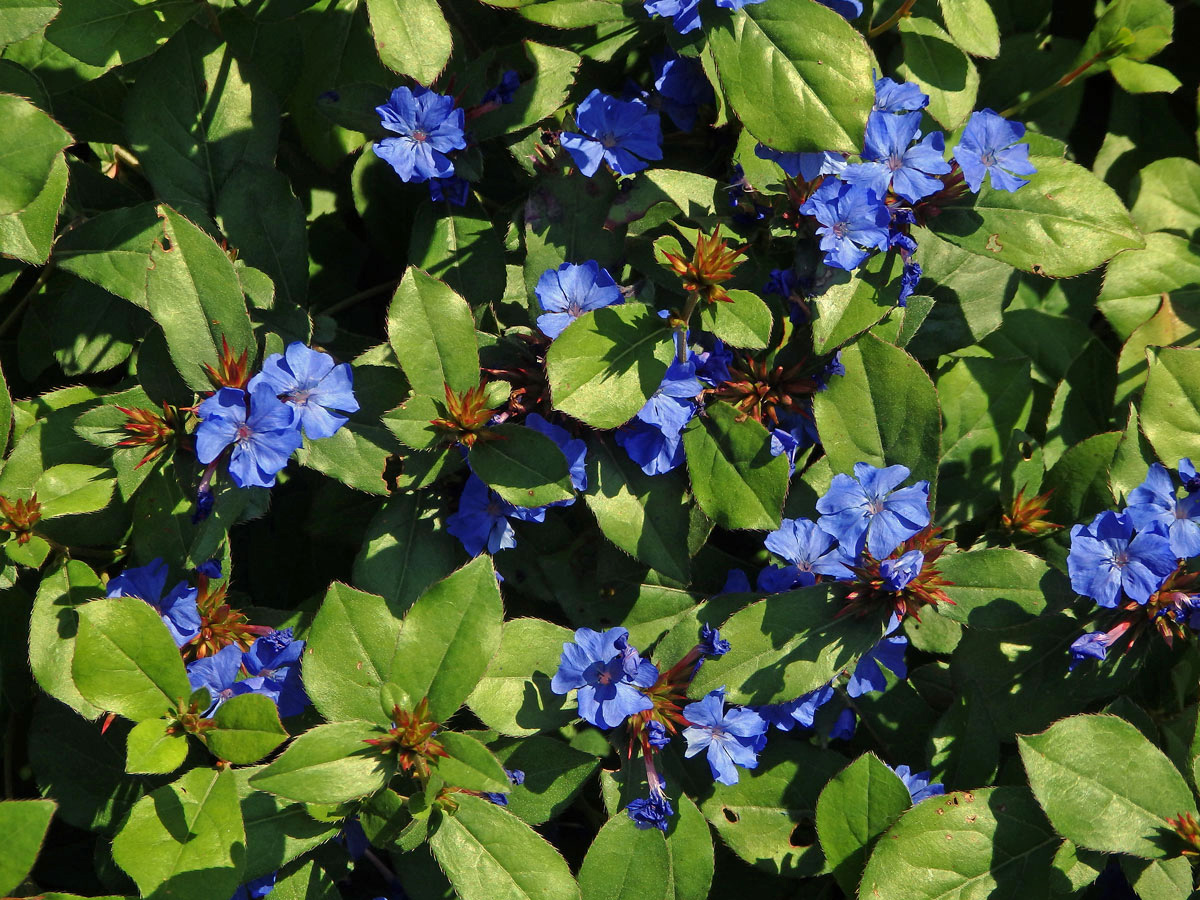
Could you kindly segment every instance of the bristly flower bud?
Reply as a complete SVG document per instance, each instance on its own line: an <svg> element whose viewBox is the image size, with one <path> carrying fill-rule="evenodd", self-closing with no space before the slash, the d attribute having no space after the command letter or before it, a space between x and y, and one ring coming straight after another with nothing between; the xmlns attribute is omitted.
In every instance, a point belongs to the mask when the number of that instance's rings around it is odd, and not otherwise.
<svg viewBox="0 0 1200 900"><path fill-rule="evenodd" d="M209 577L202 566L198 571L198 590L196 602L201 622L199 634L180 649L186 659L198 659L214 655L227 646L236 643L243 651L249 650L258 637L270 633L273 629L269 626L252 625L244 612L230 607L226 600L227 582L211 588Z"/></svg>
<svg viewBox="0 0 1200 900"><path fill-rule="evenodd" d="M480 384L461 393L455 392L447 383L444 387L445 393L445 415L430 421L433 426L444 433L454 442L469 448L478 440L486 440L491 437L485 429L494 414L485 379L481 379Z"/></svg>
<svg viewBox="0 0 1200 900"><path fill-rule="evenodd" d="M35 491L28 499L19 499L13 502L0 495L0 510L7 521L0 523L0 529L14 534L18 544L24 545L30 540L34 526L41 518L40 505Z"/></svg>
<svg viewBox="0 0 1200 900"><path fill-rule="evenodd" d="M741 410L742 418L749 417L769 428L780 427L780 414L795 414L811 418L811 396L821 390L821 385L807 361L787 367L772 365L738 352L728 368L731 377L708 392Z"/></svg>
<svg viewBox="0 0 1200 900"><path fill-rule="evenodd" d="M935 526L928 526L903 542L893 556L883 560L876 560L864 549L861 566L851 567L857 578L848 585L850 589L845 596L846 605L840 614L852 612L860 617L884 607L901 618L908 614L920 622L920 608L941 603L956 604L944 591L944 587L953 585L932 565L951 543L937 537L941 530Z"/></svg>
<svg viewBox="0 0 1200 900"><path fill-rule="evenodd" d="M1063 527L1048 520L1048 504L1053 488L1028 499L1024 497L1024 487L1022 487L1012 501L1009 510L1002 514L1002 523L1005 530L1011 533L1022 532L1037 536Z"/></svg>
<svg viewBox="0 0 1200 900"><path fill-rule="evenodd" d="M681 278L684 288L710 303L718 301L732 302L722 284L733 277L733 269L744 260L739 258L744 254L746 247L732 248L719 235L719 224L710 236L699 234L692 260L688 261L677 255L664 252L670 266Z"/></svg>
<svg viewBox="0 0 1200 900"><path fill-rule="evenodd" d="M1200 825L1193 814L1189 812L1184 812L1175 817L1167 817L1166 821L1174 830L1177 835L1188 845L1181 851L1183 856L1200 856Z"/></svg>
<svg viewBox="0 0 1200 900"><path fill-rule="evenodd" d="M172 441L179 428L180 423L179 410L164 401L162 415L148 409L115 407L129 419L121 426L130 435L118 442L117 447L144 447L148 448L143 458L135 468L139 468L163 454Z"/></svg>
<svg viewBox="0 0 1200 900"><path fill-rule="evenodd" d="M241 390L245 389L250 378L248 350L244 349L239 355L235 356L226 339L222 334L222 351L216 367L204 363L207 377L215 390L219 390L223 387L235 388Z"/></svg>
<svg viewBox="0 0 1200 900"><path fill-rule="evenodd" d="M411 712L395 706L392 713L393 727L389 729L387 737L366 740L365 742L380 749L382 753L396 752L400 768L406 772L414 770L424 778L429 775L429 765L435 762L437 757L448 757L448 753L434 737L441 725L430 718L428 697L424 697Z"/></svg>

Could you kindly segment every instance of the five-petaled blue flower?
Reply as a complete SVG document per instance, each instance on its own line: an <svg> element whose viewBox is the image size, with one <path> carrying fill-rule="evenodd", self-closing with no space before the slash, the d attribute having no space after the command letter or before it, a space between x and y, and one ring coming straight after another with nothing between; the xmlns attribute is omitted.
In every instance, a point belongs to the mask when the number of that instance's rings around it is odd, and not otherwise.
<svg viewBox="0 0 1200 900"><path fill-rule="evenodd" d="M927 771L913 773L907 765L900 765L892 769L905 785L909 792L911 800L914 805L933 796L943 795L945 791L945 786L939 783L931 783L930 778L931 773Z"/></svg>
<svg viewBox="0 0 1200 900"><path fill-rule="evenodd" d="M580 717L604 730L615 727L631 715L654 708L653 703L639 688L650 688L660 675L653 664L641 658L635 649L628 644L628 629L616 627L602 633L584 627L575 631L574 642L564 643L559 667L550 685L555 693L564 694L576 689Z"/></svg>
<svg viewBox="0 0 1200 900"><path fill-rule="evenodd" d="M387 103L376 108L384 128L400 136L381 139L373 145L374 152L391 165L403 181L412 182L452 176L455 171L453 163L445 154L466 147L464 131L465 112L456 106L454 98L420 87L412 89L402 85L393 90Z"/></svg>
<svg viewBox="0 0 1200 900"><path fill-rule="evenodd" d="M822 514L819 523L820 527L836 537L842 546L856 555L865 547L877 560L884 560L902 542L927 526L930 522L929 501L929 484L926 480L902 489L895 489L910 476L910 470L901 464L880 469L861 462L854 465L854 479L843 473L835 474L828 492L817 501L817 510Z"/></svg>
<svg viewBox="0 0 1200 900"><path fill-rule="evenodd" d="M623 295L610 274L595 261L590 260L581 264L564 263L557 268L547 270L540 276L535 288L535 294L541 306L546 312L537 318L537 326L547 337L554 339L583 313L623 303Z"/></svg>
<svg viewBox="0 0 1200 900"><path fill-rule="evenodd" d="M629 175L645 169L649 161L662 160L660 116L639 99L623 101L595 89L577 106L575 119L581 133L564 131L559 142L570 154L584 176L593 177L602 162L607 162L614 172L620 175Z"/></svg>
<svg viewBox="0 0 1200 900"><path fill-rule="evenodd" d="M490 555L516 546L516 536L510 519L537 522L544 521L545 507L518 507L506 501L493 491L480 479L472 473L468 478L461 495L457 512L446 518L446 531L458 538L470 555L475 556L486 550Z"/></svg>
<svg viewBox="0 0 1200 900"><path fill-rule="evenodd" d="M1035 174L1037 170L1029 161L1029 144L1018 142L1024 137L1026 129L1022 123L1008 120L988 108L973 113L962 135L960 143L953 148L953 156L961 168L965 180L972 191L979 191L986 174L990 173L992 188L1000 190L1015 191L1029 182L1020 176Z"/></svg>
<svg viewBox="0 0 1200 900"><path fill-rule="evenodd" d="M681 131L690 132L694 127L699 107L714 101L714 92L698 59L679 56L669 47L666 53L652 56L651 61L654 88L662 99L661 108Z"/></svg>
<svg viewBox="0 0 1200 900"><path fill-rule="evenodd" d="M767 549L790 564L779 578L784 579L790 576L792 583L783 589L810 586L816 582L816 577L820 575L839 580L852 578L853 574L846 565L853 559L848 560L840 547L834 547L835 537L807 518L793 519L783 519L780 528L768 534L764 542Z"/></svg>
<svg viewBox="0 0 1200 900"><path fill-rule="evenodd" d="M273 487L277 473L285 468L290 457L302 444L301 432L295 423L292 408L278 399L275 388L266 382L259 382L249 393L233 388L222 388L198 406L197 413L201 420L196 432L196 455L200 463L209 464L227 447L233 445L228 468L237 487Z"/></svg>
<svg viewBox="0 0 1200 900"><path fill-rule="evenodd" d="M353 392L353 374L349 363L336 364L328 354L310 348L301 342L292 342L282 354L273 354L264 359L262 371L249 382L248 388L253 393L258 384L267 384L292 410L295 423L309 439L331 438L349 419L334 410L352 414L360 409Z"/></svg>
<svg viewBox="0 0 1200 900"><path fill-rule="evenodd" d="M1130 515L1104 511L1096 516L1090 525L1078 524L1071 529L1071 546L1067 561L1072 588L1079 594L1093 598L1101 606L1111 608L1119 605L1121 592L1139 604L1144 604L1176 568L1177 558L1171 549L1167 534L1156 524L1134 536L1134 524Z"/></svg>
<svg viewBox="0 0 1200 900"><path fill-rule="evenodd" d="M639 829L657 828L665 832L669 825L669 820L674 814L674 810L668 798L661 792L652 790L649 798L636 798L629 803L626 808L627 814Z"/></svg>
<svg viewBox="0 0 1200 900"><path fill-rule="evenodd" d="M167 576L167 566L161 558L156 558L147 565L128 569L110 579L107 585L107 597L131 597L143 600L156 610L161 616L177 646L182 646L198 636L201 626L201 619L197 606L197 589L180 580L164 598L163 594Z"/></svg>
<svg viewBox="0 0 1200 900"><path fill-rule="evenodd" d="M1200 555L1200 497L1188 496L1181 499L1177 498L1176 488L1168 470L1158 462L1150 466L1145 482L1131 492L1128 498L1127 512L1137 530L1142 531L1156 524L1166 531L1172 553L1179 559L1185 559Z"/></svg>
<svg viewBox="0 0 1200 900"><path fill-rule="evenodd" d="M890 216L886 205L878 193L864 185L852 185L836 180L826 180L800 208L800 212L814 216L821 225L816 231L821 235L820 248L825 252L824 261L827 266L849 270L856 268L867 256L869 250L886 247Z"/></svg>
<svg viewBox="0 0 1200 900"><path fill-rule="evenodd" d="M681 432L698 410L695 398L703 392L704 386L697 375L698 359L692 352L686 362L673 361L656 391L633 419L615 433L615 441L626 450L627 455L649 475L663 474L679 466L685 460Z"/></svg>
<svg viewBox="0 0 1200 900"><path fill-rule="evenodd" d="M890 113L900 113L918 111L928 106L930 97L922 92L917 84L908 82L897 82L885 76L875 80L875 95L874 110Z"/></svg>
<svg viewBox="0 0 1200 900"><path fill-rule="evenodd" d="M712 775L717 782L727 785L737 784L739 777L736 766L750 769L757 768L757 755L765 745L768 722L756 711L745 707L735 707L725 711L724 687L711 692L701 700L683 707L683 716L690 724L682 733L688 744L685 757L690 758L705 750Z"/></svg>
<svg viewBox="0 0 1200 900"><path fill-rule="evenodd" d="M918 137L921 117L918 113L899 115L883 112L873 112L868 119L862 163L847 166L841 177L850 184L863 184L882 197L890 189L911 204L942 189L944 183L934 176L950 173L951 167L944 158L944 137L940 131L931 132L913 146L912 142Z"/></svg>

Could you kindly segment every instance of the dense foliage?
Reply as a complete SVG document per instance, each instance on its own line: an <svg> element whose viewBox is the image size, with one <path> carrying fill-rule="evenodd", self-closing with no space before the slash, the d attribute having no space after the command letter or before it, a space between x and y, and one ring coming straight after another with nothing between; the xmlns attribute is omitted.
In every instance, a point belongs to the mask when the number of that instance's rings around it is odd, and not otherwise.
<svg viewBox="0 0 1200 900"><path fill-rule="evenodd" d="M0 895L53 898L562 900L846 897L870 900L1072 896L1188 900L1200 847L1200 474L1200 166L1196 161L1196 6L1159 0L624 0L0 0L0 762Z"/></svg>

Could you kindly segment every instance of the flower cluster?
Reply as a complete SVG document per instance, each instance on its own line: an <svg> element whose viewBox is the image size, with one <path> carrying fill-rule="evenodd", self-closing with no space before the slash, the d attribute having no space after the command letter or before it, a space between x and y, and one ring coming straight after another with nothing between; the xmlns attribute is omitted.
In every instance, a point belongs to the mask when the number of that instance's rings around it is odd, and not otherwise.
<svg viewBox="0 0 1200 900"><path fill-rule="evenodd" d="M1105 659L1109 649L1123 639L1128 647L1147 626L1156 629L1168 643L1200 628L1200 594L1196 589L1197 574L1186 571L1186 562L1200 555L1200 480L1190 459L1183 458L1176 469L1182 487L1176 485L1171 473L1160 463L1151 464L1145 481L1128 495L1126 508L1123 512L1103 511L1089 525L1077 524L1071 530L1071 546L1067 561L1072 590L1095 601L1101 608L1121 610L1108 631L1095 631L1081 636L1071 646L1072 666L1087 658Z"/></svg>

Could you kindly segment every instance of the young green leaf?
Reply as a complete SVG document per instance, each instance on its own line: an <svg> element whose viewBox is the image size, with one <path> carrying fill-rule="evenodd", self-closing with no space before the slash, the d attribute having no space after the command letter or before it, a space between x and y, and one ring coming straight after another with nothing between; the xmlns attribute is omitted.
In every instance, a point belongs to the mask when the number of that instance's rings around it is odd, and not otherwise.
<svg viewBox="0 0 1200 900"><path fill-rule="evenodd" d="M215 727L204 734L210 751L220 759L239 765L255 763L276 749L289 736L280 721L278 709L269 697L250 693L232 697L220 706L213 717Z"/></svg>
<svg viewBox="0 0 1200 900"><path fill-rule="evenodd" d="M0 803L0 833L4 834L5 848L0 857L0 894L9 894L19 886L33 867L41 848L44 837L56 808L55 802L51 800L7 800Z"/></svg>
<svg viewBox="0 0 1200 900"><path fill-rule="evenodd" d="M127 736L126 772L133 774L168 774L175 771L183 764L188 752L188 740L186 734L168 733L169 720L161 719L147 719L134 726Z"/></svg>
<svg viewBox="0 0 1200 900"><path fill-rule="evenodd" d="M366 721L348 721L317 726L296 738L276 760L250 778L251 786L286 799L305 803L336 804L361 799L383 788L395 773L397 767L395 754L383 754L366 740L380 738L384 732Z"/></svg>
<svg viewBox="0 0 1200 900"><path fill-rule="evenodd" d="M428 397L443 399L446 385L452 390L460 393L478 385L480 377L474 321L467 303L448 286L413 266L406 272L392 299L388 312L388 329L389 341L414 391Z"/></svg>

